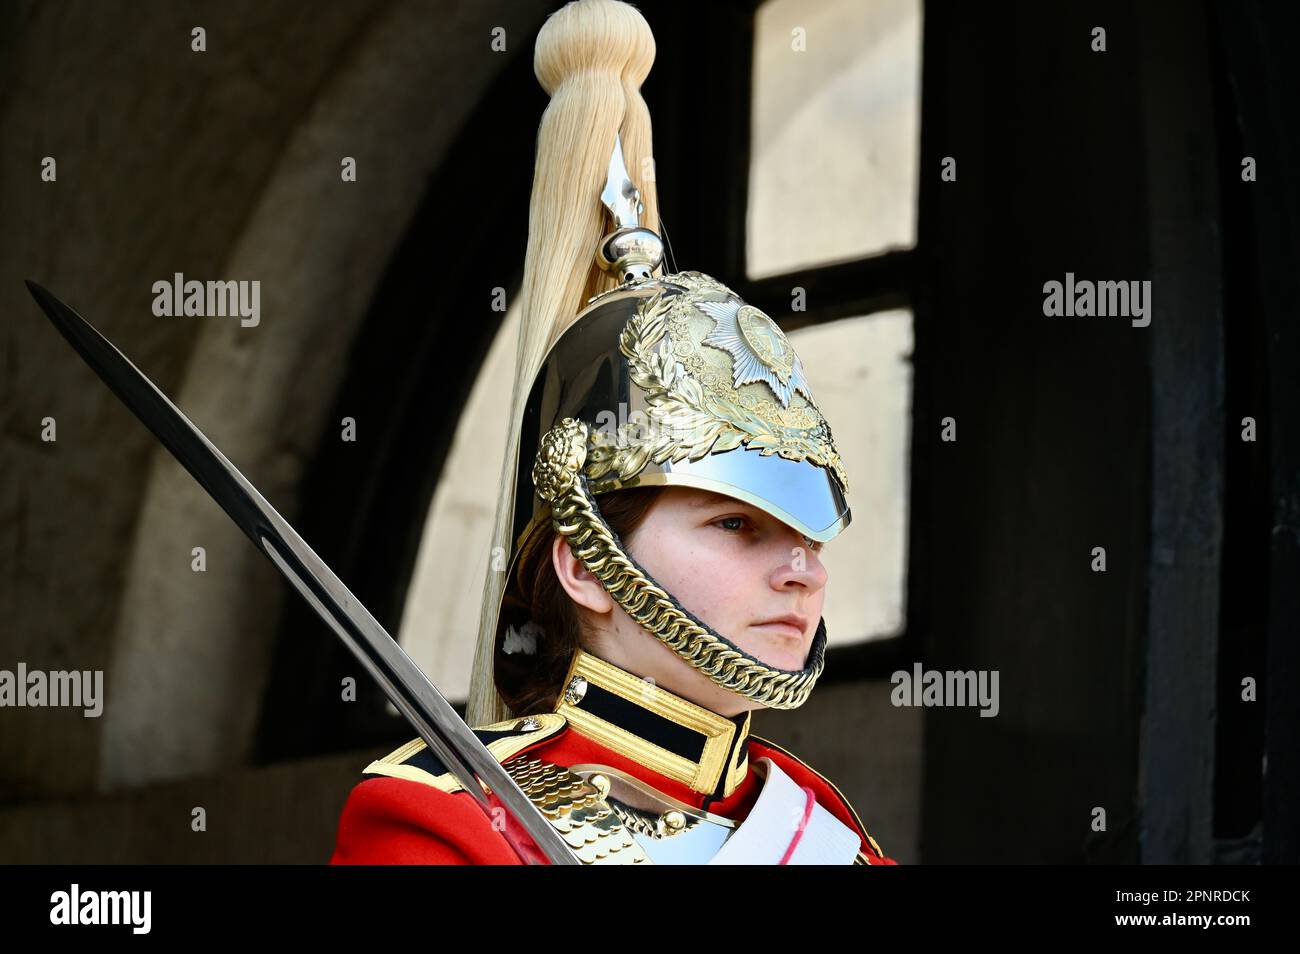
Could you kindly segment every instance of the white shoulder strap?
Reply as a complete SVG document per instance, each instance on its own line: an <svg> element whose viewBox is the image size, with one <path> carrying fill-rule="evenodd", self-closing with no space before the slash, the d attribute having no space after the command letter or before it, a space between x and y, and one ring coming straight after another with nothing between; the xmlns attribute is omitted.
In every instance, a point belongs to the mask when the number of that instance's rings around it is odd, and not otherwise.
<svg viewBox="0 0 1300 954"><path fill-rule="evenodd" d="M751 761L751 771L757 769L767 776L758 798L746 819L731 835L708 863L757 865L778 864L793 842L795 847L786 864L852 864L861 846L859 835L819 804L770 759L766 757Z"/></svg>

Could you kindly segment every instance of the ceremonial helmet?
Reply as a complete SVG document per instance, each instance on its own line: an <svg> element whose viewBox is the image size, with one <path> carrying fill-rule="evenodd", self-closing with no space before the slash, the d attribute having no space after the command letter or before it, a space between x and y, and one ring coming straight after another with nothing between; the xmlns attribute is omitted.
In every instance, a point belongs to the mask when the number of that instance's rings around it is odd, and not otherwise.
<svg viewBox="0 0 1300 954"><path fill-rule="evenodd" d="M714 683L770 708L792 709L804 703L824 665L826 630L821 620L803 670L779 670L754 657L699 619L638 564L600 513L601 496L629 488L682 486L710 491L749 503L795 529L810 543L829 541L850 524L847 479L828 424L814 400L802 362L776 322L713 278L695 271L662 273L664 247L659 235L648 112L638 90L654 58L654 37L638 10L616 0L576 0L550 16L536 40L535 73L552 98L539 129L512 416L496 523L494 555L486 581L467 717L472 725L511 718L503 681L529 665L531 609L519 571L530 551L558 533L619 606L648 632Z"/></svg>

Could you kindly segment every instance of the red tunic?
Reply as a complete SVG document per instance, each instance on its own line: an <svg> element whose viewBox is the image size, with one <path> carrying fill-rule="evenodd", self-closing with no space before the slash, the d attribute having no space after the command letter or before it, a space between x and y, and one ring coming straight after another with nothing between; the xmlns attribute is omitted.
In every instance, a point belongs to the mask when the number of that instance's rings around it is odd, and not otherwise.
<svg viewBox="0 0 1300 954"><path fill-rule="evenodd" d="M520 864L518 857L471 796L463 790L445 791L425 781L379 775L360 782L351 792L341 815L332 864ZM621 752L592 740L567 723L533 743L519 745L512 754L524 752L561 766L595 763L618 769L647 782L665 794L686 803L729 818L744 819L754 803L763 782L748 769L733 791L721 798L712 798L653 770ZM811 788L818 802L861 838L861 861L871 864L897 864L882 853L846 800L834 785L785 750L766 740L748 737L748 758L768 757L798 784ZM441 784L455 786L449 776L441 776ZM418 742L402 749L420 748Z"/></svg>

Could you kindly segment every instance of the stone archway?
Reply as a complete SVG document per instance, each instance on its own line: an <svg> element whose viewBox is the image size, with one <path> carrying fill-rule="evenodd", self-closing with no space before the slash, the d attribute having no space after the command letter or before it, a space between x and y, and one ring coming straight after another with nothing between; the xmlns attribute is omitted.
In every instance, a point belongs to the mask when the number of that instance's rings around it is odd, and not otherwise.
<svg viewBox="0 0 1300 954"><path fill-rule="evenodd" d="M285 143L250 215L225 260L221 278L262 280L262 319L255 329L217 321L204 326L173 400L291 520L304 463L323 432L339 423L324 419L348 349L379 278L417 203L421 186L506 58L489 50L490 24L505 24L518 45L549 8L540 2L522 6L497 0L489 6L409 2L391 6L354 39ZM186 473L160 448L151 461L125 575L126 582L107 680L118 700L106 715L101 746L100 787L108 789L219 771L242 764L249 753L268 668L282 587L276 572ZM358 182L342 184L339 164L346 155L357 158ZM206 572L192 572L191 549L205 547ZM437 23L436 44L429 44L431 23Z"/></svg>

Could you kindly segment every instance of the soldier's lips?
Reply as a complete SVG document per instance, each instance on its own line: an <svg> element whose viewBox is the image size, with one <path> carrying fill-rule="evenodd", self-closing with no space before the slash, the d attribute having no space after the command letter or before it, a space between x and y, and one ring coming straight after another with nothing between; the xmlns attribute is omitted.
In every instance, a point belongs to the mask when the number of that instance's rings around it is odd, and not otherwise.
<svg viewBox="0 0 1300 954"><path fill-rule="evenodd" d="M767 622L769 623L754 624L754 628L761 630L771 635L778 635L796 639L801 639L805 636L804 629L791 623L785 622Z"/></svg>

